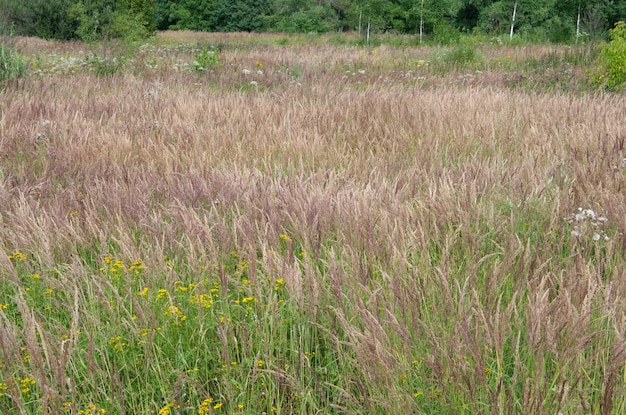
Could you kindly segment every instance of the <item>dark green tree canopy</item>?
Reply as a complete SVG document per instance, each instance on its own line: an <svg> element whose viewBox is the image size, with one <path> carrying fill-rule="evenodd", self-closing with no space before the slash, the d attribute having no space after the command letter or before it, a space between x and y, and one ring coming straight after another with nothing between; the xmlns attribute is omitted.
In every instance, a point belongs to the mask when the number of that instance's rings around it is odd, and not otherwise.
<svg viewBox="0 0 626 415"><path fill-rule="evenodd" d="M181 29L205 31L239 31L326 32L364 29L368 25L373 32L417 33L421 27L426 36L437 41L455 40L460 32L477 32L492 35L509 34L514 7L516 11L514 33L531 39L564 42L572 41L577 35L591 38L606 35L618 20L626 20L626 1L622 0L297 0L32 0L0 0L0 12L4 17L1 23L5 32L10 27L15 33L46 38L95 40L120 37L132 40L150 35L154 30Z"/></svg>

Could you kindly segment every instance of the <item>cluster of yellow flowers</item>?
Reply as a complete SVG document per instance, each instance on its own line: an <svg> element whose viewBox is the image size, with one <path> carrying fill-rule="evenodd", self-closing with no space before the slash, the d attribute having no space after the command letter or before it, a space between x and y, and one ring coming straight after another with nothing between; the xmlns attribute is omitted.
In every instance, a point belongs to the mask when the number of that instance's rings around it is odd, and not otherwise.
<svg viewBox="0 0 626 415"><path fill-rule="evenodd" d="M124 264L121 260L112 258L111 256L104 256L103 261L105 266L100 268L100 272L109 272L115 277L120 277L126 272L126 268ZM141 260L135 260L128 268L127 272L137 275L141 274L146 267Z"/></svg>
<svg viewBox="0 0 626 415"><path fill-rule="evenodd" d="M158 415L169 415L173 412L172 411L180 408L180 405L176 405L176 401L171 401L159 410Z"/></svg>
<svg viewBox="0 0 626 415"><path fill-rule="evenodd" d="M23 394L27 394L31 392L32 388L36 383L31 377L20 378L20 387L21 391Z"/></svg>
<svg viewBox="0 0 626 415"><path fill-rule="evenodd" d="M275 280L274 289L276 291L278 291L283 287L285 283L284 279L280 278Z"/></svg>
<svg viewBox="0 0 626 415"><path fill-rule="evenodd" d="M179 325L186 320L186 316L178 307L174 305L169 305L164 312L165 317L166 316L172 316L174 319L174 324Z"/></svg>
<svg viewBox="0 0 626 415"><path fill-rule="evenodd" d="M91 403L89 403L85 409L83 409L79 410L78 414L81 415L101 415L106 414L106 409L101 407L99 407L95 404Z"/></svg>
<svg viewBox="0 0 626 415"><path fill-rule="evenodd" d="M104 272L108 270L111 274L115 276L119 276L121 272L125 269L123 262L120 260L114 259L110 256L106 256L103 260L107 267L101 267L99 271Z"/></svg>
<svg viewBox="0 0 626 415"><path fill-rule="evenodd" d="M142 262L141 260L137 260L133 262L129 268L129 271L135 274L135 275L139 275L142 271L146 269L146 267Z"/></svg>
<svg viewBox="0 0 626 415"><path fill-rule="evenodd" d="M220 409L223 405L221 402L213 403L214 402L213 398L209 397L203 401L199 407L198 411L198 415L207 415L211 413L211 409L212 407L215 411L216 410ZM240 406L243 408L243 405Z"/></svg>
<svg viewBox="0 0 626 415"><path fill-rule="evenodd" d="M124 342L122 338L122 336L116 336L109 339L109 343L112 347L115 352L122 352L128 345L128 343Z"/></svg>
<svg viewBox="0 0 626 415"><path fill-rule="evenodd" d="M210 309L213 304L213 299L210 295L206 294L201 294L193 295L189 298L189 302L194 305L198 305L205 309Z"/></svg>
<svg viewBox="0 0 626 415"><path fill-rule="evenodd" d="M27 255L21 252L17 251L7 257L11 260L14 260L18 262L26 261L25 260L27 259Z"/></svg>
<svg viewBox="0 0 626 415"><path fill-rule="evenodd" d="M198 285L194 283L190 283L186 286L183 281L176 281L174 284L176 293L177 292L189 292L194 290L197 286Z"/></svg>

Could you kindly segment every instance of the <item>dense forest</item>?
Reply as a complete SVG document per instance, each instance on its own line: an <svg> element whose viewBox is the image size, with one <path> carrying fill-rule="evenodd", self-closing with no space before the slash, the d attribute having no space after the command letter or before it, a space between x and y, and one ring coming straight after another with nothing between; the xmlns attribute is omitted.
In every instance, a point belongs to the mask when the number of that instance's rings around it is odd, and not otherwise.
<svg viewBox="0 0 626 415"><path fill-rule="evenodd" d="M605 35L615 22L626 19L626 1L622 0L227 0L29 0L0 0L0 24L4 30L17 34L56 39L80 39L88 41L112 38L136 39L148 36L156 30L183 29L203 31L304 32L358 31L362 33L369 29L372 33L391 32L395 33L422 34L424 38L442 42L453 40L461 33L475 33L491 35L514 35L537 41L569 42L577 38L591 39Z"/></svg>

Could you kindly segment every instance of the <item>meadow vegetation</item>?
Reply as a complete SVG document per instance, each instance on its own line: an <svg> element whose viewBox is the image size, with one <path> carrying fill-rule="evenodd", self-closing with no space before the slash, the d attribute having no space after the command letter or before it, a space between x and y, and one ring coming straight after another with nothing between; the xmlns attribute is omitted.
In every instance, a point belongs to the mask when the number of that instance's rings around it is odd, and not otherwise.
<svg viewBox="0 0 626 415"><path fill-rule="evenodd" d="M626 413L626 238L626 98L621 94L595 91L587 79L597 53L593 46L501 45L490 41L443 47L417 47L404 37L382 38L368 49L349 37L160 32L151 42L130 47L112 43L88 44L16 38L13 45L26 66L24 76L0 88L0 410L4 414L514 414Z"/></svg>

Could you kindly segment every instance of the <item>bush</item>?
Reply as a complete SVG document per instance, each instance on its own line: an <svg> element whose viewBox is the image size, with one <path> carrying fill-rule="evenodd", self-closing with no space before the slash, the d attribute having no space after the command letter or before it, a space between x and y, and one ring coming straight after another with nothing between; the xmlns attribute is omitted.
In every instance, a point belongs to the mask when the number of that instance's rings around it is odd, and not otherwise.
<svg viewBox="0 0 626 415"><path fill-rule="evenodd" d="M592 83L603 88L616 91L621 89L626 83L626 23L619 21L609 33L610 42L602 47L598 66L593 72Z"/></svg>
<svg viewBox="0 0 626 415"><path fill-rule="evenodd" d="M15 80L19 78L24 74L25 69L25 65L19 54L12 48L3 44L0 44L0 82Z"/></svg>
<svg viewBox="0 0 626 415"><path fill-rule="evenodd" d="M433 42L442 45L447 45L458 44L460 40L461 34L458 29L451 24L445 20L440 20L435 24L433 32Z"/></svg>
<svg viewBox="0 0 626 415"><path fill-rule="evenodd" d="M289 15L283 16L276 25L276 30L289 33L325 33L336 29L339 24L331 9L321 6L317 6L307 10L299 10Z"/></svg>
<svg viewBox="0 0 626 415"><path fill-rule="evenodd" d="M461 66L465 66L469 64L477 62L481 60L481 56L475 49L473 45L466 43L461 42L448 52L444 56L444 61L448 63L452 63Z"/></svg>

